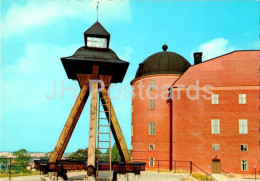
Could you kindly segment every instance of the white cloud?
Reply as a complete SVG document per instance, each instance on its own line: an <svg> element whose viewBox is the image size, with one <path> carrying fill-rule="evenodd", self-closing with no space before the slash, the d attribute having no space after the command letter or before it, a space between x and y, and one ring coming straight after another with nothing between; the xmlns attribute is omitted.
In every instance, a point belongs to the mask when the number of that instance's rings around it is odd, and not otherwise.
<svg viewBox="0 0 260 181"><path fill-rule="evenodd" d="M258 40L258 41L250 43L248 46L249 49L255 49L259 50L260 48L260 40Z"/></svg>
<svg viewBox="0 0 260 181"><path fill-rule="evenodd" d="M2 108L3 111L8 111L13 110L20 109L24 110L33 108L40 105L47 103L48 100L45 95L50 92L51 94L52 90L53 80L58 80L67 79L66 74L64 70L61 62L60 57L69 55L73 54L75 50L80 46L78 45L71 46L65 47L53 46L49 46L38 44L30 44L25 47L25 55L19 59L17 64L11 65L2 66L1 71L2 74L1 81ZM70 85L66 85L66 87L73 87L72 81L68 82L66 80L66 84L72 84Z"/></svg>
<svg viewBox="0 0 260 181"><path fill-rule="evenodd" d="M118 57L123 60L128 61L130 60L130 57L133 51L134 50L130 47L128 46L124 46L126 47L123 47L123 51L122 54L119 54Z"/></svg>
<svg viewBox="0 0 260 181"><path fill-rule="evenodd" d="M96 20L96 10L97 2L95 1L76 0L60 1L53 1L49 0L43 1L35 0L33 1L29 1L24 5L18 4L14 2L11 3L11 7L6 14L2 18L1 28L3 26L2 33L3 38L7 38L15 35L19 35L24 33L33 28L38 27L45 26L55 22L63 18L71 17L74 18L81 18L89 20ZM129 0L119 1L110 1L104 0L99 2L99 17L101 21L116 21L120 20L125 21L129 21L131 18L130 8L129 4Z"/></svg>
<svg viewBox="0 0 260 181"><path fill-rule="evenodd" d="M235 48L231 46L228 46L228 40L224 38L216 38L199 46L199 51L204 53L203 54L203 55L206 60L222 55L228 53L232 51L234 51Z"/></svg>
<svg viewBox="0 0 260 181"><path fill-rule="evenodd" d="M20 109L24 110L29 109L46 104L50 104L45 96L47 93L51 96L53 89L53 80L57 80L57 100L60 100L60 93L61 80L64 80L65 84L65 87L73 87L73 81L68 81L65 71L61 62L60 57L64 57L72 55L81 45L76 45L63 47L59 46L38 44L27 44L24 49L25 54L18 59L16 64L2 66L0 70L2 75L0 79L1 92L3 105L2 106L3 111L8 111L13 110ZM132 47L123 47L120 58L124 60L128 60L132 51ZM67 95L74 99L74 95L72 91L68 91ZM77 92L78 94L79 90L78 88Z"/></svg>
<svg viewBox="0 0 260 181"><path fill-rule="evenodd" d="M244 32L243 35L244 36L250 36L252 34L248 32Z"/></svg>

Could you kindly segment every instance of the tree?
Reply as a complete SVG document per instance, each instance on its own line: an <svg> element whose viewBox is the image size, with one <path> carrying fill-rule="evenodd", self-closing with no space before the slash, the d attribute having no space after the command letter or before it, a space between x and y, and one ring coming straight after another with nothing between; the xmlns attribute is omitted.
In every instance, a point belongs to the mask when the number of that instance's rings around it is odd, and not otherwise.
<svg viewBox="0 0 260 181"><path fill-rule="evenodd" d="M10 162L8 162L8 158L2 157L0 159L0 164L5 165L6 165Z"/></svg>
<svg viewBox="0 0 260 181"><path fill-rule="evenodd" d="M0 165L1 169L0 170L1 170L5 169L6 173L8 171L9 159L4 157L0 157Z"/></svg>
<svg viewBox="0 0 260 181"><path fill-rule="evenodd" d="M45 154L44 158L47 159L49 159L51 155L53 152L54 151L52 151L45 153Z"/></svg>
<svg viewBox="0 0 260 181"><path fill-rule="evenodd" d="M114 143L112 148L111 151L111 160L114 161L122 161L122 159L120 155L116 144ZM103 154L107 155L109 154L109 150L107 150L106 153ZM108 157L106 160L108 161Z"/></svg>
<svg viewBox="0 0 260 181"><path fill-rule="evenodd" d="M114 144L111 150L111 160L114 161L122 161L122 159L120 155L116 144L114 142Z"/></svg>
<svg viewBox="0 0 260 181"><path fill-rule="evenodd" d="M20 150L13 152L13 154L16 158L17 157L12 165L16 172L21 172L26 170L26 167L30 161L31 158L29 154L28 154L26 149L20 149Z"/></svg>
<svg viewBox="0 0 260 181"><path fill-rule="evenodd" d="M78 161L87 161L88 152L88 148L84 149L79 149L75 152L71 153L68 158L69 160ZM102 153L100 150L99 152L96 148L96 155L98 152L100 156Z"/></svg>
<svg viewBox="0 0 260 181"><path fill-rule="evenodd" d="M80 161L85 160L83 161L87 160L88 150L88 148L84 149L79 149L75 152L71 153L68 158L69 160Z"/></svg>

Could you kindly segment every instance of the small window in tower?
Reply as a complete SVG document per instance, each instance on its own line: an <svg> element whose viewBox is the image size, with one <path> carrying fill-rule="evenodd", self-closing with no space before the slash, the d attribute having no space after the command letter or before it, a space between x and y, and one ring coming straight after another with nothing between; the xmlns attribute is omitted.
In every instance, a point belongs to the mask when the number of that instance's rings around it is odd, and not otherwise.
<svg viewBox="0 0 260 181"><path fill-rule="evenodd" d="M240 151L248 151L248 145L244 144L242 145L240 145Z"/></svg>
<svg viewBox="0 0 260 181"><path fill-rule="evenodd" d="M219 144L213 144L212 147L213 151L219 151L220 147L219 148Z"/></svg>
<svg viewBox="0 0 260 181"><path fill-rule="evenodd" d="M155 109L155 100L150 100L149 108L151 109Z"/></svg>
<svg viewBox="0 0 260 181"><path fill-rule="evenodd" d="M100 48L107 48L107 39L105 38L91 37L87 37L87 47Z"/></svg>
<svg viewBox="0 0 260 181"><path fill-rule="evenodd" d="M154 91L155 89L155 81L150 81L150 91Z"/></svg>
<svg viewBox="0 0 260 181"><path fill-rule="evenodd" d="M246 104L246 94L239 94L239 104Z"/></svg>
<svg viewBox="0 0 260 181"><path fill-rule="evenodd" d="M220 120L218 119L213 119L211 120L212 130L212 134L220 134Z"/></svg>
<svg viewBox="0 0 260 181"><path fill-rule="evenodd" d="M248 169L248 160L241 160L241 170L243 171L247 171Z"/></svg>
<svg viewBox="0 0 260 181"><path fill-rule="evenodd" d="M239 134L248 134L248 130L247 119L239 119Z"/></svg>
<svg viewBox="0 0 260 181"><path fill-rule="evenodd" d="M151 157L149 159L149 165L150 167L154 167L155 165L155 158Z"/></svg>
<svg viewBox="0 0 260 181"><path fill-rule="evenodd" d="M219 104L219 98L218 94L213 94L211 95L212 99L212 104Z"/></svg>
<svg viewBox="0 0 260 181"><path fill-rule="evenodd" d="M131 136L133 136L133 124L131 127Z"/></svg>
<svg viewBox="0 0 260 181"><path fill-rule="evenodd" d="M149 144L149 150L155 150L155 144Z"/></svg>
<svg viewBox="0 0 260 181"><path fill-rule="evenodd" d="M155 135L155 122L150 122L149 125L149 135Z"/></svg>

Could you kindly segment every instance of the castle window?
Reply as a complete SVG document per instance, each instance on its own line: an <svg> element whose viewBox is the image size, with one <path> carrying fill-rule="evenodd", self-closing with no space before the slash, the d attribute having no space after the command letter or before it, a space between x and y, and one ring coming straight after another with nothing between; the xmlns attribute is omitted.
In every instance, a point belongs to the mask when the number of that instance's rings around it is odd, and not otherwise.
<svg viewBox="0 0 260 181"><path fill-rule="evenodd" d="M212 104L219 104L219 98L218 94L213 94L211 95L212 99Z"/></svg>
<svg viewBox="0 0 260 181"><path fill-rule="evenodd" d="M212 147L213 151L219 151L220 147L219 149L219 144L213 144Z"/></svg>
<svg viewBox="0 0 260 181"><path fill-rule="evenodd" d="M155 150L155 144L149 144L149 150Z"/></svg>
<svg viewBox="0 0 260 181"><path fill-rule="evenodd" d="M155 81L150 81L150 91L154 91L155 89Z"/></svg>
<svg viewBox="0 0 260 181"><path fill-rule="evenodd" d="M149 125L149 135L155 135L155 122L150 122Z"/></svg>
<svg viewBox="0 0 260 181"><path fill-rule="evenodd" d="M248 132L248 130L247 119L239 119L239 134L247 134Z"/></svg>
<svg viewBox="0 0 260 181"><path fill-rule="evenodd" d="M150 100L149 108L151 109L155 109L155 100Z"/></svg>
<svg viewBox="0 0 260 181"><path fill-rule="evenodd" d="M155 158L151 157L149 157L149 165L150 167L154 167L155 165Z"/></svg>
<svg viewBox="0 0 260 181"><path fill-rule="evenodd" d="M241 160L241 170L243 171L247 171L248 169L248 160Z"/></svg>
<svg viewBox="0 0 260 181"><path fill-rule="evenodd" d="M212 134L220 134L220 120L218 119L213 119L211 120L212 130Z"/></svg>
<svg viewBox="0 0 260 181"><path fill-rule="evenodd" d="M239 94L239 104L246 104L246 94Z"/></svg>
<svg viewBox="0 0 260 181"><path fill-rule="evenodd" d="M244 145L240 145L240 151L248 151L248 145L242 144Z"/></svg>
<svg viewBox="0 0 260 181"><path fill-rule="evenodd" d="M131 127L131 136L133 136L133 124Z"/></svg>

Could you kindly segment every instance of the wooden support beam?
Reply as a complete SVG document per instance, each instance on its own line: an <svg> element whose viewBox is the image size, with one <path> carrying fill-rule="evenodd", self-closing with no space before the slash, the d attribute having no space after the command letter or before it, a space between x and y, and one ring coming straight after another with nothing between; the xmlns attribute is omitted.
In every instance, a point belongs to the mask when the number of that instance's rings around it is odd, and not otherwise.
<svg viewBox="0 0 260 181"><path fill-rule="evenodd" d="M89 93L89 80L91 76L92 75L84 75L86 76L85 80L86 80L79 94L73 107L65 125L57 143L53 152L49 160L49 162L55 162L58 160L60 160L66 148L71 136L79 118L82 111L87 100Z"/></svg>
<svg viewBox="0 0 260 181"><path fill-rule="evenodd" d="M92 83L91 98L90 116L89 137L88 154L87 165L90 166L94 166L95 168L95 158L96 140L96 134L97 116L97 102L98 94L97 90L98 88L98 84L99 83L96 82Z"/></svg>
<svg viewBox="0 0 260 181"><path fill-rule="evenodd" d="M109 108L107 106L110 102L111 116L111 130L121 157L122 158L124 163L131 163L133 162L130 156L123 134L121 129L114 109L112 103L109 99L110 99L108 95L107 88L103 88L105 89L101 90L100 95L102 97L101 101L103 105L104 110L107 111L108 111ZM100 75L100 79L103 80L105 85L108 85L109 83L109 79L112 77L102 75L101 77ZM108 119L109 121L109 114L110 113L106 112L106 116Z"/></svg>
<svg viewBox="0 0 260 181"><path fill-rule="evenodd" d="M92 82L90 86L91 86L91 105L90 110L89 137L88 151L87 166L87 175L90 176L89 179L92 180L95 175L95 165L96 167L95 160L96 142L96 134L97 116L97 111L98 89L98 82ZM91 79L98 79L98 75L99 67L96 65L93 66L92 75Z"/></svg>

